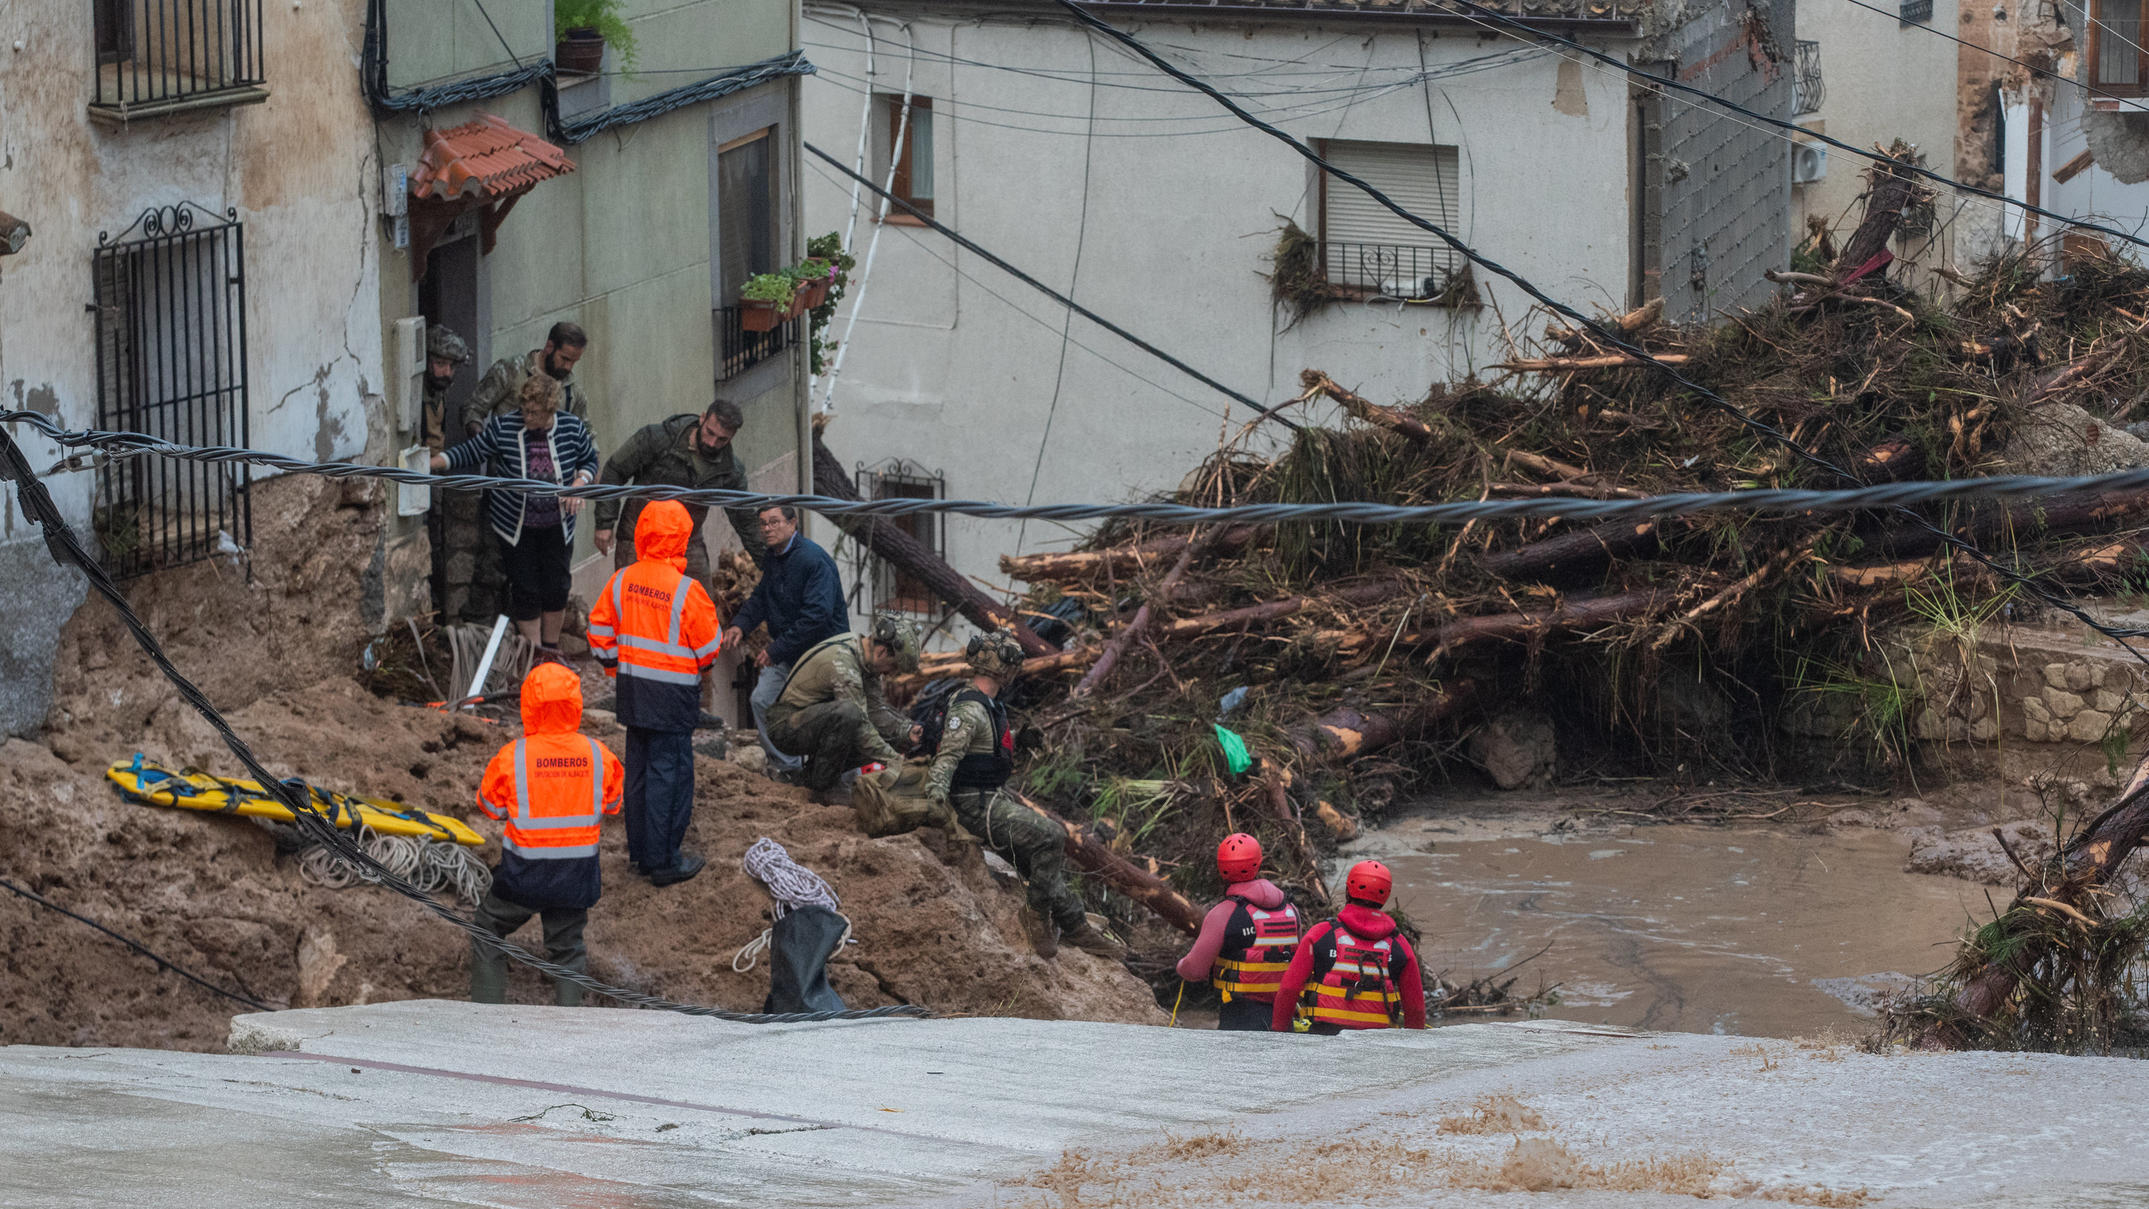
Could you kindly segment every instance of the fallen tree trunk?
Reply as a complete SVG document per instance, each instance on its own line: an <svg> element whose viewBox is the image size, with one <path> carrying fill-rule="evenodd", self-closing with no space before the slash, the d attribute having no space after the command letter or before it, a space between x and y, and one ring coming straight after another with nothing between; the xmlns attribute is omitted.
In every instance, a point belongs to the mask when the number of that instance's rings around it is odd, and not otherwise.
<svg viewBox="0 0 2149 1209"><path fill-rule="evenodd" d="M1430 696L1405 706L1368 710L1346 705L1334 707L1316 718L1295 725L1286 731L1286 740L1297 755L1306 761L1335 762L1352 759L1426 732L1470 706L1478 694L1472 681L1455 681L1439 686Z"/></svg>
<svg viewBox="0 0 2149 1209"><path fill-rule="evenodd" d="M1616 559L1653 555L1659 546L1660 522L1655 520L1606 522L1585 530L1567 532L1480 559L1478 564L1485 570L1504 579L1553 584L1570 583L1599 574Z"/></svg>
<svg viewBox="0 0 2149 1209"><path fill-rule="evenodd" d="M1020 794L1009 791L1014 800L1060 827L1066 835L1066 852L1075 865L1084 872L1103 879L1172 926L1190 935L1199 932L1204 912L1184 896L1176 892L1162 879L1160 866L1150 859L1139 865L1114 850L1090 831Z"/></svg>
<svg viewBox="0 0 2149 1209"><path fill-rule="evenodd" d="M1033 657L1054 654L1056 649L1032 632L1008 607L992 600L929 548L899 526L881 518L844 514L829 517L838 527L882 557L913 575L935 595L983 630L1007 629L1027 653ZM816 432L814 436L814 484L818 494L845 500L861 499L853 480Z"/></svg>
<svg viewBox="0 0 2149 1209"><path fill-rule="evenodd" d="M1974 1040L1965 1030L1964 1021L1990 1021L2007 1006L2051 950L2050 933L2036 922L2035 913L2055 909L2080 921L2101 914L2093 901L2114 872L2149 837L2149 757L2144 758L2115 802L2070 841L2042 877L2023 869L2028 878L2008 910L1994 922L2001 934L1987 937L1984 953L1998 954L1964 980L1953 1001L1959 1019L1937 1021L1921 1039L1930 1046L1958 1049Z"/></svg>
<svg viewBox="0 0 2149 1209"><path fill-rule="evenodd" d="M1072 698L1086 697L1108 678L1127 648L1146 633L1155 614L1155 600L1144 600L1129 623L1102 648L1096 661L1071 692ZM1156 589L1156 596L1168 599L1195 558L1204 548L1204 543L1194 540L1195 535L1190 533L1188 543Z"/></svg>
<svg viewBox="0 0 2149 1209"><path fill-rule="evenodd" d="M1364 607L1401 596L1410 590L1409 585L1398 581L1381 580L1345 586L1323 596L1300 596L1180 619L1167 624L1161 633L1169 639L1182 639L1233 628L1262 626L1293 615L1309 607L1325 604Z"/></svg>
<svg viewBox="0 0 2149 1209"><path fill-rule="evenodd" d="M1588 356L1520 359L1495 364L1491 368L1516 372L1557 373L1616 368L1653 368L1648 362L1626 354L1605 354ZM1656 363L1668 366L1684 365L1691 359L1689 354L1664 353L1651 355Z"/></svg>
<svg viewBox="0 0 2149 1209"><path fill-rule="evenodd" d="M1377 649L1398 649L1434 646L1437 654L1473 644L1494 641L1520 642L1543 638L1558 632L1595 629L1616 622L1649 618L1670 608L1677 597L1672 590L1650 589L1579 600L1566 601L1547 609L1463 617L1439 625L1395 633L1341 631L1314 635L1314 642L1330 641L1337 656L1346 658L1366 655Z"/></svg>
<svg viewBox="0 0 2149 1209"><path fill-rule="evenodd" d="M1949 528L1952 533L1974 545L1985 546L1996 541L2015 546L2050 536L2090 534L2109 531L2149 518L2149 488L2115 491L2062 493L2034 500L2013 501L2004 505L1985 503L1970 506L1965 516ZM1896 560L1933 552L1943 544L1938 534L1912 520L1895 521L1866 542L1867 547Z"/></svg>
<svg viewBox="0 0 2149 1209"><path fill-rule="evenodd" d="M1875 161L1869 170L1865 212L1833 266L1833 277L1838 283L1853 275L1887 250L1906 210L1913 205L1930 197L1932 193L1907 169L1916 152L1898 139L1886 154L1889 161Z"/></svg>
<svg viewBox="0 0 2149 1209"><path fill-rule="evenodd" d="M1663 299L1659 297L1633 310L1611 319L1603 325L1612 329L1622 337L1630 336L1654 324L1661 319L1664 307ZM1595 336L1585 328L1570 328L1559 326L1548 326L1546 333L1547 339L1571 345Z"/></svg>
<svg viewBox="0 0 2149 1209"><path fill-rule="evenodd" d="M1096 551L1004 556L998 562L1004 575L1028 582L1062 582L1087 580L1107 575L1122 576L1135 572L1145 565L1175 557L1189 545L1190 534L1175 534L1168 537ZM1224 555L1235 553L1251 543L1261 531L1258 526L1232 526L1217 535L1210 549L1213 554Z"/></svg>

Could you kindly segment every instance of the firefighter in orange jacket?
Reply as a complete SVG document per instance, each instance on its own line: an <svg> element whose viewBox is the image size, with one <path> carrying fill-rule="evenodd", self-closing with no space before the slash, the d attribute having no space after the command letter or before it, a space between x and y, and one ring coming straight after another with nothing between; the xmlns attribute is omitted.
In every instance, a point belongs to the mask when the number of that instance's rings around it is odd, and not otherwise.
<svg viewBox="0 0 2149 1209"><path fill-rule="evenodd" d="M704 858L681 850L693 807L693 731L701 715L701 678L721 650L721 630L716 609L703 586L685 573L687 543L697 537L685 506L666 499L643 508L634 532L636 562L614 573L599 593L590 615L587 633L591 651L617 684L617 717L626 730L625 818L630 865L661 887L689 879L702 869Z"/></svg>
<svg viewBox="0 0 2149 1209"><path fill-rule="evenodd" d="M601 816L618 813L623 779L621 763L600 741L579 734L583 702L578 676L557 663L541 663L527 675L520 690L524 737L501 748L487 766L477 796L479 808L505 823L502 858L474 919L503 939L536 915L541 915L546 956L554 963L584 973L588 967L583 935L588 910L601 896L598 854ZM506 957L494 947L472 939L471 996L475 1002L505 1002ZM584 997L581 985L555 980L555 1002L563 1006L578 1006Z"/></svg>
<svg viewBox="0 0 2149 1209"><path fill-rule="evenodd" d="M1392 890L1392 874L1378 861L1361 861L1352 867L1345 878L1347 902L1334 920L1313 925L1296 950L1275 997L1271 1030L1291 1032L1303 998L1312 1033L1334 1035L1346 1029L1425 1028L1424 990L1417 957L1391 917L1381 910Z"/></svg>

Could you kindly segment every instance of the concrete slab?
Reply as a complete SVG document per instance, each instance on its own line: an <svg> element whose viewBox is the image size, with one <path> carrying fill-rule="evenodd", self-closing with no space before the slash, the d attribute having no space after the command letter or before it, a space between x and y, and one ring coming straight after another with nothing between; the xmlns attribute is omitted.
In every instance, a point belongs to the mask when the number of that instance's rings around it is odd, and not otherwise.
<svg viewBox="0 0 2149 1209"><path fill-rule="evenodd" d="M397 1206L1028 1205L1692 1204L1692 1193L1793 1203L1921 1206L2139 1204L2149 1200L2149 1162L2118 1119L2149 1092L2149 1063L2016 1055L1872 1056L1833 1046L1625 1032L1536 1022L1324 1039L996 1019L753 1027L661 1013L417 1002L239 1017L233 1055L0 1047L0 1205L248 1208L320 1202ZM1470 1112L1486 1095L1515 1098L1489 1131Z"/></svg>

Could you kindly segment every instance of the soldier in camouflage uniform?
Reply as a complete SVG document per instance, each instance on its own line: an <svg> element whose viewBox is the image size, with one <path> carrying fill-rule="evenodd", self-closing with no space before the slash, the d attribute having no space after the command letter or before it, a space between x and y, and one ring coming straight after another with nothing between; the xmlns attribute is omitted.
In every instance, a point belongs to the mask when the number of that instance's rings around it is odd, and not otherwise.
<svg viewBox="0 0 2149 1209"><path fill-rule="evenodd" d="M433 491L426 525L432 552L432 589L435 607L445 612L449 605L450 588L449 559L450 534L455 534L465 549L485 545L481 493ZM458 368L472 360L468 345L457 333L444 326L429 326L427 333L427 372L423 379L421 439L431 453L442 453L449 443L447 436L449 396Z"/></svg>
<svg viewBox="0 0 2149 1209"><path fill-rule="evenodd" d="M966 651L973 678L971 687L955 693L948 706L940 740L929 770L926 788L930 796L950 806L963 829L978 837L1015 867L1027 882L1028 906L1023 922L1035 952L1046 959L1056 955L1059 938L1093 955L1115 960L1125 956L1121 946L1090 925L1081 900L1068 886L1064 869L1066 836L1061 826L1002 791L1013 770L1012 729L998 694L1021 673L1024 651L1011 635L996 633L973 636Z"/></svg>
<svg viewBox="0 0 2149 1209"><path fill-rule="evenodd" d="M427 367L422 398L422 440L431 453L443 452L447 445L446 432L448 396L458 367L470 362L471 356L467 343L451 329L444 326L431 326L427 333Z"/></svg>
<svg viewBox="0 0 2149 1209"><path fill-rule="evenodd" d="M824 795L836 789L844 776L874 762L892 768L903 761L900 749L916 741L919 733L906 716L887 705L881 689L882 678L897 671L912 672L918 667L919 640L913 627L886 616L876 618L869 636L845 633L821 641L799 657L779 697L766 713L769 738L782 753L807 759L804 772L808 787Z"/></svg>
<svg viewBox="0 0 2149 1209"><path fill-rule="evenodd" d="M521 385L533 373L544 371L559 382L561 401L558 410L589 420L588 402L571 373L586 350L588 337L580 326L565 321L553 324L544 346L523 356L501 358L490 367L461 412L465 434L474 436L487 419L518 409Z"/></svg>
<svg viewBox="0 0 2149 1209"><path fill-rule="evenodd" d="M603 463L601 481L608 484L668 485L698 490L748 491L747 474L731 443L743 425L742 411L728 399L717 398L699 415L681 414L639 429ZM633 562L631 541L614 543L615 529L631 536L642 507L642 501L599 500L595 506L594 544L599 553L615 553L615 566ZM707 586L711 574L707 546L700 534L709 506L684 500L693 528L686 555L686 574ZM759 563L765 546L758 511L750 506L724 510L745 551Z"/></svg>

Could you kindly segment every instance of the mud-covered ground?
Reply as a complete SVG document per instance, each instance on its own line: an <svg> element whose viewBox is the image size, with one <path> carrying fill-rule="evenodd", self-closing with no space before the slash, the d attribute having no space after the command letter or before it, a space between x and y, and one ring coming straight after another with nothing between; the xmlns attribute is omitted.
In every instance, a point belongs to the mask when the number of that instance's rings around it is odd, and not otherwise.
<svg viewBox="0 0 2149 1209"><path fill-rule="evenodd" d="M247 820L127 803L104 780L105 767L138 751L163 763L238 775L237 762L140 653L112 610L93 599L63 634L54 724L44 736L0 745L0 874L138 941L207 978L274 1005L315 1006L466 994L465 938L412 903L379 888L330 890L307 884L265 830ZM710 859L699 878L661 891L626 871L622 830L608 823L602 859L606 892L588 927L594 975L643 993L757 1011L767 988L767 965L734 974L732 956L767 926L767 897L738 865L746 847L765 834L833 885L857 940L831 963L831 982L853 1007L912 1002L943 1012L1161 1023L1150 990L1122 967L1070 949L1049 962L1030 954L1019 925L1020 889L1000 884L973 852L948 852L936 830L872 841L854 829L851 813L706 756L698 762L695 818L685 844ZM355 680L375 522L368 495L316 480L277 479L257 487L253 576L231 561L199 564L131 582L130 597L181 669L195 679L273 771L465 818L495 845L500 830L471 803L481 768L514 727L378 700ZM220 1049L235 1005L187 983L94 931L3 893L0 900L0 1042ZM549 1003L549 986L533 973L517 970L512 998ZM622 733L596 716L590 732L620 747ZM586 696L603 697L602 676L587 672ZM517 938L538 945L534 923Z"/></svg>

